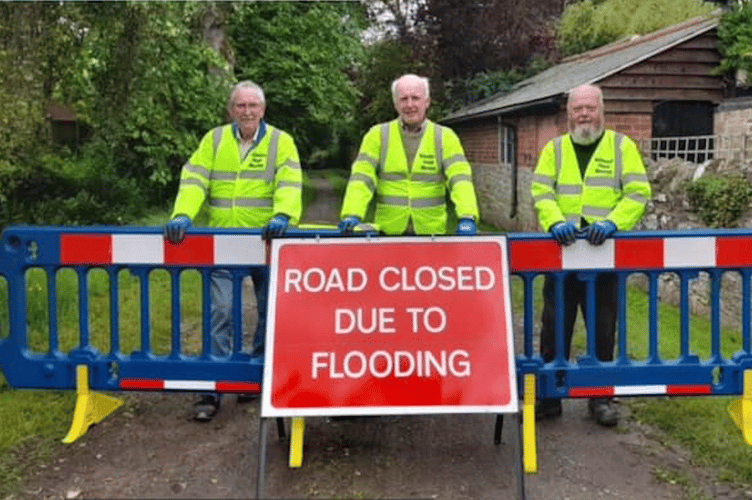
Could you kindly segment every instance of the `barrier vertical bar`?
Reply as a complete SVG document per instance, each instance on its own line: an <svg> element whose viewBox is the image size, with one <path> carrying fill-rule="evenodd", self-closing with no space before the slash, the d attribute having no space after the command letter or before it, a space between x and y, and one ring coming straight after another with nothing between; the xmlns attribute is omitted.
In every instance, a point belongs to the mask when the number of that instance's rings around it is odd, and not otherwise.
<svg viewBox="0 0 752 500"><path fill-rule="evenodd" d="M709 272L711 280L711 352L712 356L710 361L715 364L722 364L723 360L721 355L720 326L720 287L722 275L722 271L715 269Z"/></svg>
<svg viewBox="0 0 752 500"><path fill-rule="evenodd" d="M527 273L522 276L524 287L524 352L525 356L529 358L534 355L533 348L534 316L534 286L533 284L535 275Z"/></svg>
<svg viewBox="0 0 752 500"><path fill-rule="evenodd" d="M586 332L587 344L586 349L588 354L580 359L580 363L584 363L595 364L597 359L596 342L597 319L596 312L597 301L596 292L596 287L597 275L590 273L578 273L577 277L582 281L586 282Z"/></svg>
<svg viewBox="0 0 752 500"><path fill-rule="evenodd" d="M660 359L658 351L658 288L657 283L658 273L654 272L648 272L649 284L649 352L648 363L660 363Z"/></svg>
<svg viewBox="0 0 752 500"><path fill-rule="evenodd" d="M233 290L232 311L233 322L232 335L232 347L230 351L230 356L234 358L242 351L243 335L243 308L242 304L243 300L242 285L243 276L235 270L230 270Z"/></svg>
<svg viewBox="0 0 752 500"><path fill-rule="evenodd" d="M202 279L202 343L201 358L206 359L210 358L211 352L211 308L210 304L211 290L211 269L201 269Z"/></svg>
<svg viewBox="0 0 752 500"><path fill-rule="evenodd" d="M627 300L626 287L628 274L624 273L618 273L617 278L618 310L617 314L618 336L618 347L619 355L617 360L617 364L625 365L629 364L627 340Z"/></svg>
<svg viewBox="0 0 752 500"><path fill-rule="evenodd" d="M555 344L556 350L554 362L555 366L566 366L567 362L564 353L564 325L566 317L564 307L564 282L568 274L564 273L554 275L555 295Z"/></svg>

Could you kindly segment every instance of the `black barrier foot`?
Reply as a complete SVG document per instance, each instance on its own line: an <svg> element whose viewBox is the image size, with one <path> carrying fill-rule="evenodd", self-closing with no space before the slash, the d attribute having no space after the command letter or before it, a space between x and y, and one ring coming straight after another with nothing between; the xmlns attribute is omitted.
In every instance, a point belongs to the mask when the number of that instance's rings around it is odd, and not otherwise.
<svg viewBox="0 0 752 500"><path fill-rule="evenodd" d="M284 440L286 436L284 420L281 416L277 418L277 423L278 437L280 441Z"/></svg>

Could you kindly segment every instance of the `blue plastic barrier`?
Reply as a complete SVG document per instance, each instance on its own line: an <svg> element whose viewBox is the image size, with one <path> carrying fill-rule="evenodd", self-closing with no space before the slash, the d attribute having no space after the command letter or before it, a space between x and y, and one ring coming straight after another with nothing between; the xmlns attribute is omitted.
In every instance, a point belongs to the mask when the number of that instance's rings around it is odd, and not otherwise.
<svg viewBox="0 0 752 500"><path fill-rule="evenodd" d="M622 232L600 247L594 247L582 240L569 247L560 247L546 234L509 234L510 270L522 279L524 294L524 347L516 362L521 385L525 374L536 374L538 383L537 396L554 398L667 395L730 395L744 393L744 371L752 366L750 339L750 276L752 272L752 231L745 230ZM594 292L595 277L601 272L615 272L618 279L617 355L613 361L600 362L595 355L594 317L587 322L586 349L579 359L568 361L563 358L563 300L558 300L556 331L557 357L549 363L544 363L534 348L535 331L540 322L534 312L534 279L543 273L551 273L556 283L556 297L564 298L563 280L572 271L588 284L588 310L593 312L597 298ZM664 273L674 273L680 281L680 343L677 357L663 360L659 351L660 339L658 283ZM735 272L741 274L742 349L730 358L721 353L721 281L724 273ZM711 354L705 359L690 351L690 283L701 272L708 273L710 281ZM633 274L645 275L648 285L648 306L647 331L631 328L627 323L627 278ZM628 351L628 339L644 332L649 353L645 360L633 360Z"/></svg>
<svg viewBox="0 0 752 500"><path fill-rule="evenodd" d="M241 287L244 277L252 277L255 285L268 290L268 268L266 260L266 244L257 230L191 229L180 246L164 241L161 228L97 227L49 227L15 226L3 230L0 249L0 275L7 283L10 332L3 338L0 334L0 368L11 386L21 388L58 389L77 389L76 366L88 366L90 389L104 391L139 390L179 391L258 392L262 378L263 362L242 351ZM228 358L211 356L210 325L210 273L217 268L230 270L234 284L233 350ZM201 273L201 352L187 355L181 330L181 274L189 270ZM150 276L159 269L170 274L171 324L169 353L157 354L152 348L151 296ZM57 274L67 268L76 273L78 284L78 320L77 345L66 352L60 348ZM28 325L27 309L30 292L26 278L28 270L39 269L46 274L49 332L44 353L32 349L29 337L30 326L39 329L39 325ZM107 350L95 347L91 337L102 333L90 331L90 272L106 272L109 284L109 330L105 344L110 344ZM125 270L138 280L138 304L131 304L140 313L139 332L121 332L121 301L118 275ZM303 230L289 229L290 237L323 237L338 236L339 232L332 229ZM138 348L127 354L122 347L125 336L138 337ZM265 321L266 302L258 303L259 321Z"/></svg>
<svg viewBox="0 0 752 500"><path fill-rule="evenodd" d="M241 280L250 275L259 286L268 287L266 247L257 230L192 229L181 246L165 242L160 228L98 227L48 227L16 226L6 228L2 235L0 274L7 282L10 332L0 341L0 367L11 386L21 388L76 389L76 365L88 365L91 389L106 391L135 390L169 390L239 392L257 389L262 377L262 363L241 350ZM526 373L538 376L538 397L592 397L614 395L728 395L743 393L743 372L752 366L750 335L750 276L752 269L752 230L709 231L651 232L621 233L600 247L592 247L583 240L563 249L545 234L508 234L510 271L522 279L524 344L516 363L521 384ZM543 273L551 273L559 284L571 271L592 283L599 272L614 272L618 275L620 318L617 330L618 357L612 362L599 362L594 355L594 330L587 329L585 355L571 362L560 355L550 363L543 363L534 347L536 329L534 280ZM235 285L233 353L227 359L210 355L209 322L209 273L216 268L230 269ZM678 275L681 285L681 310L680 355L674 359L662 359L659 353L658 280L664 272ZM729 271L742 275L742 350L729 358L721 353L720 302L721 277ZM705 271L711 279L711 355L705 360L690 351L689 282ZM631 334L627 320L627 276L636 273L645 275L649 284L647 329L648 357L643 360L630 359L626 341ZM181 332L181 273L193 269L202 276L202 322L200 354L185 354ZM149 275L158 269L170 275L171 311L170 352L162 354L152 352ZM48 334L46 352L36 352L29 346L27 308L28 294L26 272L38 268L47 274ZM78 276L78 345L64 353L59 344L57 272L69 268ZM91 345L88 275L94 269L107 274L109 282L109 349L104 351ZM128 333L139 338L138 349L123 353L118 276L124 270L139 280L140 331ZM337 230L290 230L289 237L338 237ZM563 330L559 321L556 345L563 346ZM264 321L265 304L261 302L259 318ZM596 297L591 293L588 299L594 305Z"/></svg>

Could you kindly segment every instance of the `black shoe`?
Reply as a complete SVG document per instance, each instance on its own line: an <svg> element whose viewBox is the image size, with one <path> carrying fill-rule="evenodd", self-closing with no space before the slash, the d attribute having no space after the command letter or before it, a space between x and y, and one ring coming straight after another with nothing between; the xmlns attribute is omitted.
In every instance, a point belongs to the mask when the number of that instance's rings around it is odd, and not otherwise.
<svg viewBox="0 0 752 500"><path fill-rule="evenodd" d="M219 400L216 396L210 395L203 395L201 399L194 404L194 420L204 422L211 421L217 412L220 404Z"/></svg>
<svg viewBox="0 0 752 500"><path fill-rule="evenodd" d="M612 400L610 399L603 399L599 398L590 400L588 405L590 413L594 416L596 422L600 425L608 427L616 426L618 422L618 412Z"/></svg>
<svg viewBox="0 0 752 500"><path fill-rule="evenodd" d="M543 398L536 401L535 410L535 419L538 420L555 418L561 416L563 412L561 399Z"/></svg>

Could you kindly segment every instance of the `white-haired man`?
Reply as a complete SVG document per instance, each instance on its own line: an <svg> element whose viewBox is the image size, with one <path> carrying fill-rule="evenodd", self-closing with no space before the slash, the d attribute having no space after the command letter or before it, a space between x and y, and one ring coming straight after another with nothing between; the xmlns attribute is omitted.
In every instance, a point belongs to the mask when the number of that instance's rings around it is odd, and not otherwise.
<svg viewBox="0 0 752 500"><path fill-rule="evenodd" d="M375 196L375 225L386 235L418 235L445 234L447 230L446 194L448 190L458 218L457 235L475 235L479 212L472 179L472 172L458 137L452 130L427 119L426 115L430 102L429 82L427 78L406 74L392 82L392 93L395 109L399 115L397 119L373 126L364 136L359 153L352 166L351 173L344 197L339 228L344 233L350 232L365 218L370 203Z"/></svg>
<svg viewBox="0 0 752 500"><path fill-rule="evenodd" d="M534 174L531 190L541 228L550 233L560 245L571 245L581 230L591 245L600 245L618 230L629 230L639 221L651 196L651 190L640 153L635 143L625 135L606 129L602 91L595 85L582 85L569 92L567 103L568 134L553 139L542 149ZM545 276L543 291L544 300L540 349L543 360L548 363L558 357L565 360L569 358L573 328L579 306L587 319L586 283L577 279L576 273L569 273L564 280L564 353L556 353L555 329L556 313L554 278ZM596 280L595 351L600 362L613 360L617 314L617 276L613 273L600 273ZM618 414L610 398L590 399L589 408L598 423L605 426L617 425ZM536 408L536 418L561 416L562 408L560 399L540 399Z"/></svg>
<svg viewBox="0 0 752 500"><path fill-rule="evenodd" d="M290 223L297 224L302 210L302 173L297 150L291 135L265 122L264 117L266 106L264 92L258 84L250 81L242 81L233 88L228 99L228 114L232 122L213 129L205 134L197 149L182 168L180 184L171 219L165 226L165 239L179 245L204 203L208 205L209 225L213 227L262 228L265 237L282 236ZM230 271L219 269L211 272L211 354L218 356L229 356L231 352L233 315L233 283ZM219 394L204 394L196 404L194 418L200 421L210 421L220 406ZM259 311L259 321L253 344L253 354L259 356L264 352L264 324L262 311ZM258 285L258 277L253 274L257 303L262 303L262 291Z"/></svg>

